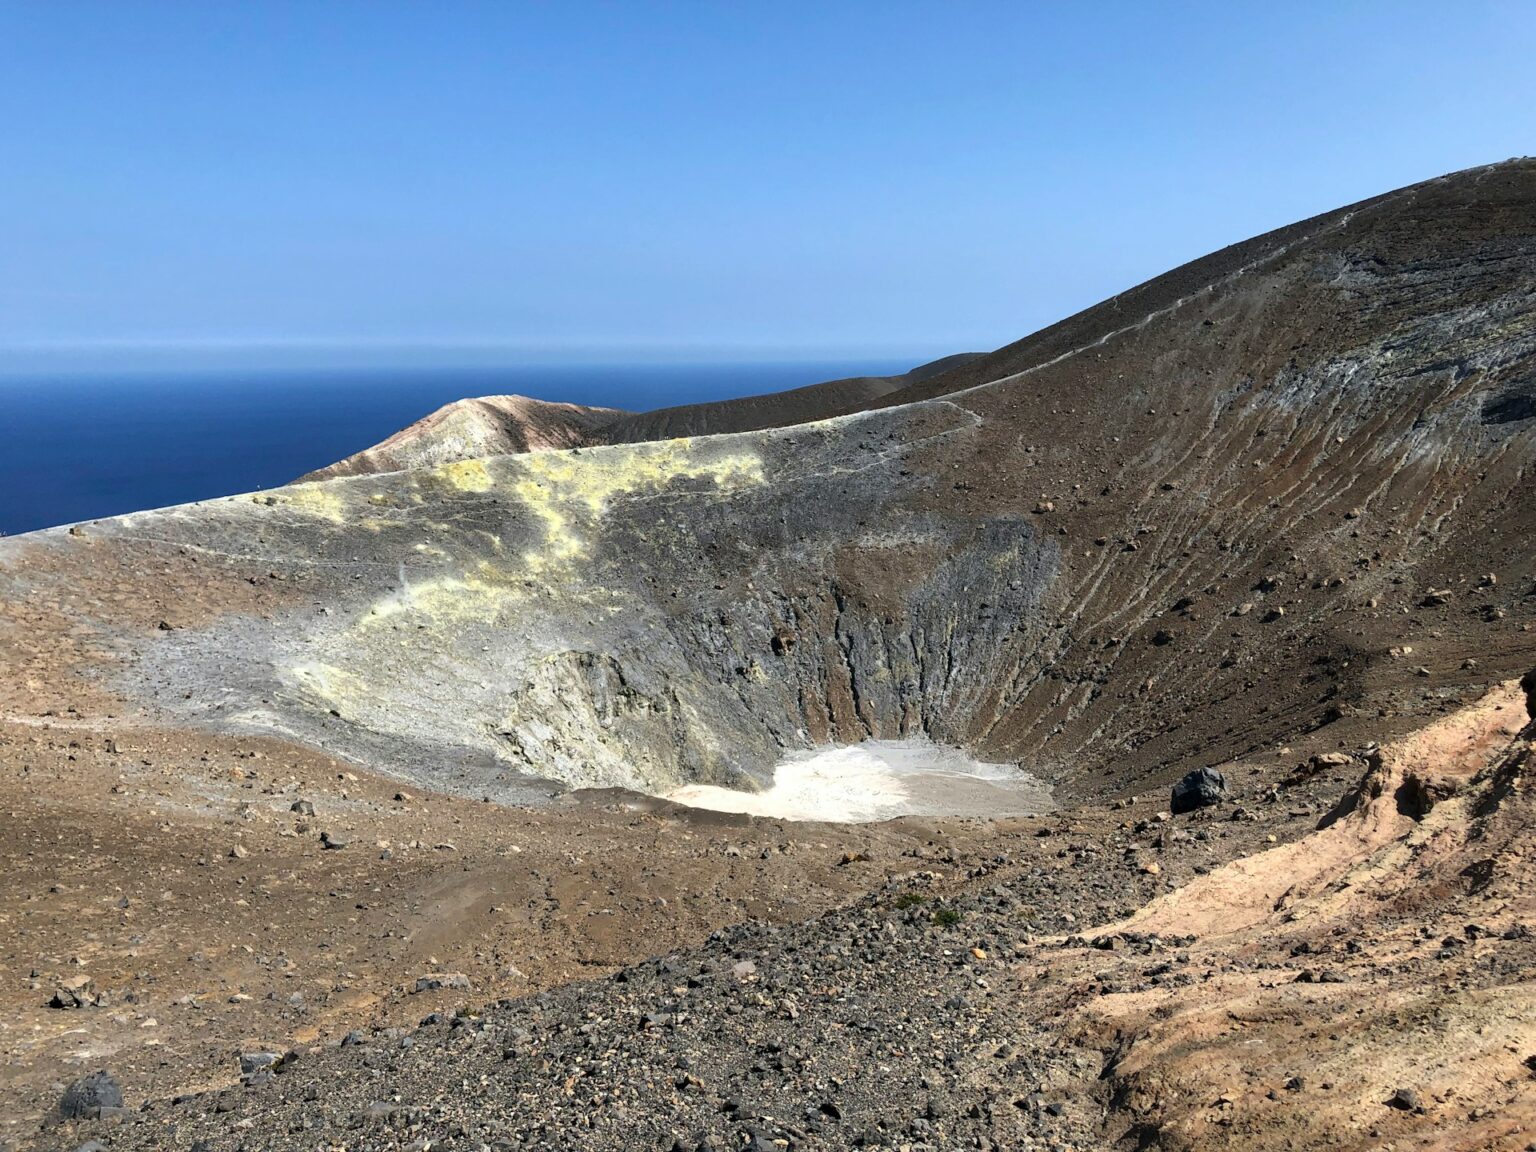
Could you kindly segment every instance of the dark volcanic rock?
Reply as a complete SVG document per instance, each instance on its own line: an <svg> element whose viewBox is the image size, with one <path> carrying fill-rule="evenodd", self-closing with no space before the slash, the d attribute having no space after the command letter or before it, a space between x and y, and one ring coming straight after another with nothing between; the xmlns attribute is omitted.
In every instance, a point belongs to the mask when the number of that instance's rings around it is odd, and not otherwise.
<svg viewBox="0 0 1536 1152"><path fill-rule="evenodd" d="M124 1107L124 1098L118 1081L107 1070L100 1070L70 1083L59 1102L59 1114L68 1119L85 1119L99 1117L105 1109L118 1109Z"/></svg>
<svg viewBox="0 0 1536 1152"><path fill-rule="evenodd" d="M1171 794L1171 811L1176 815L1221 803L1227 797L1227 783L1225 775L1213 767L1204 767L1190 772L1174 785Z"/></svg>
<svg viewBox="0 0 1536 1152"><path fill-rule="evenodd" d="M1483 421L1489 424L1499 424L1536 419L1536 382L1528 382L1499 395L1489 397L1483 408Z"/></svg>

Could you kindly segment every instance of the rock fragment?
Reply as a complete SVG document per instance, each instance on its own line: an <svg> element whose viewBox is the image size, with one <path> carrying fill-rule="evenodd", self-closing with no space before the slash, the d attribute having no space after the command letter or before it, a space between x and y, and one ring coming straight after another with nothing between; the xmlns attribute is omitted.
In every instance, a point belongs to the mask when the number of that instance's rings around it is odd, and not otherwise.
<svg viewBox="0 0 1536 1152"><path fill-rule="evenodd" d="M94 1007L101 1003L101 995L95 991L92 977L82 975L74 977L59 984L47 1005L51 1008L64 1010Z"/></svg>
<svg viewBox="0 0 1536 1152"><path fill-rule="evenodd" d="M120 1109L125 1105L121 1087L115 1077L103 1069L76 1080L68 1086L59 1102L59 1112L65 1119L91 1119L100 1118L105 1110Z"/></svg>
<svg viewBox="0 0 1536 1152"><path fill-rule="evenodd" d="M448 989L467 991L471 990L472 985L467 975L460 973L435 973L417 978L413 989L414 993Z"/></svg>
<svg viewBox="0 0 1536 1152"><path fill-rule="evenodd" d="M1227 782L1224 774L1215 768L1207 767L1191 771L1172 788L1170 808L1174 814L1188 813L1203 807L1213 806L1223 801L1227 795Z"/></svg>
<svg viewBox="0 0 1536 1152"><path fill-rule="evenodd" d="M246 1076L263 1069L269 1068L279 1063L282 1058L280 1053L269 1051L254 1051L240 1054L239 1059L241 1073Z"/></svg>

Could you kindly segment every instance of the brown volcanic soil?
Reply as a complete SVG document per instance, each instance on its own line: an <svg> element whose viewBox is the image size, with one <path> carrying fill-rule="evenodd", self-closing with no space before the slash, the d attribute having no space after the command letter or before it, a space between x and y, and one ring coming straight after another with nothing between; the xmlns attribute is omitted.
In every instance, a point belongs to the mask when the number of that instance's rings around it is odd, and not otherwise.
<svg viewBox="0 0 1536 1152"><path fill-rule="evenodd" d="M1170 819L1155 796L1024 821L898 822L871 831L724 821L614 801L517 814L439 795L394 802L389 785L275 745L208 748L197 772L154 767L188 754L146 733L114 755L43 733L31 754L56 766L6 778L6 801L30 812L8 828L6 865L27 878L0 906L37 977L7 988L14 1132L27 1147L68 1148L91 1137L118 1147L423 1147L734 1147L754 1139L796 1147L1162 1147L1525 1148L1536 1117L1536 902L1529 849L1535 811L1525 774L1532 735L1523 694L1513 683L1380 752L1315 769L1302 750L1227 768L1236 804ZM74 1072L104 1064L117 1068L138 1111L106 1122L26 1124ZM38 1007L53 982L86 972L112 997L105 1006L65 1011ZM317 824L355 837L343 850L325 852L285 809L292 795L315 796ZM293 1051L281 1072L236 1085L238 1051ZM421 974L464 972L473 989L411 993ZM740 925L656 964L633 960L701 939L717 922ZM395 859L383 860L373 839L391 836ZM624 983L585 977L619 966ZM458 1018L415 1028L434 1009ZM208 1089L171 1105L172 1091Z"/></svg>
<svg viewBox="0 0 1536 1152"><path fill-rule="evenodd" d="M766 395L660 409L649 412L625 415L594 430L587 443L612 444L754 431L814 421L844 413L864 410L907 389L981 358L978 353L960 353L929 362L898 376L845 378Z"/></svg>
<svg viewBox="0 0 1536 1152"><path fill-rule="evenodd" d="M1409 188L1217 253L1022 342L806 426L802 403L767 404L738 435L501 456L328 481L0 542L0 787L7 1116L16 1141L69 1149L89 1136L119 1147L679 1148L1525 1147L1536 1115L1528 706L1511 680L1536 665L1536 560L1530 482L1536 434L1536 162L1513 162ZM1063 812L1008 821L910 820L852 829L687 814L632 792L561 787L594 780L660 790L688 780L751 787L783 748L920 734L1025 765L1055 784ZM104 1064L119 1073L136 1113L100 1124L36 1128L66 1078ZM1167 785L1188 768L1221 762L1233 787L1228 804L1166 818ZM294 1048L280 1074L237 1085L238 1051ZM84 974L108 997L93 1007L46 1008L56 986ZM472 990L407 991L423 975L461 971ZM402 1034L434 1008L457 1015Z"/></svg>
<svg viewBox="0 0 1536 1152"><path fill-rule="evenodd" d="M442 407L372 447L300 477L305 481L431 466L490 455L576 447L588 442L603 427L629 414L621 410L545 401L514 395L498 395L459 400Z"/></svg>
<svg viewBox="0 0 1536 1152"><path fill-rule="evenodd" d="M104 716L0 728L0 925L5 929L0 1012L7 1124L13 1135L54 1106L63 1082L105 1061L140 1099L233 1081L236 1049L335 1041L360 1024L411 1024L431 1009L462 1002L463 993L405 994L423 974L463 972L480 1000L519 994L611 969L654 951L696 943L726 923L807 919L863 891L934 834L925 824L872 828L781 824L698 812L635 796L581 795L553 809L510 809L414 789L278 740L218 738L126 727ZM58 986L83 975L106 997L100 1006L63 1010L47 1007ZM841 868L844 853L870 853L882 864ZM320 833L347 840L345 849L326 850ZM313 817L289 810L300 799L314 806Z"/></svg>

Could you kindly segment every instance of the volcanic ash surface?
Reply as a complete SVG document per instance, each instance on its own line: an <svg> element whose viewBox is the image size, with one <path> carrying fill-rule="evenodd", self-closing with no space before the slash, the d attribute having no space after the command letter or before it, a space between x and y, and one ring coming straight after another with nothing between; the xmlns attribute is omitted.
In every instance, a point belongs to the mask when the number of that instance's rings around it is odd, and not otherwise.
<svg viewBox="0 0 1536 1152"><path fill-rule="evenodd" d="M922 740L871 741L853 745L829 746L790 754L776 766L772 785L762 792L746 792L709 785L688 785L668 793L667 799L693 807L789 820L862 823L909 815L997 816L1038 814L1055 808L1048 786L1014 765L980 762L957 749Z"/></svg>

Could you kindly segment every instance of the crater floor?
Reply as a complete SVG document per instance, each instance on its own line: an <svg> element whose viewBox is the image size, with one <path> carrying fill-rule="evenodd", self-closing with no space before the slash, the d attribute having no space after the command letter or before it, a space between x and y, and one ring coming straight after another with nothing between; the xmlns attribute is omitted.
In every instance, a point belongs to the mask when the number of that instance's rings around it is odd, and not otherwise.
<svg viewBox="0 0 1536 1152"><path fill-rule="evenodd" d="M1035 815L1054 809L1049 786L1015 765L987 763L973 759L960 750L920 739L866 741L852 746L830 746L792 753L776 766L770 787L756 793L709 785L689 785L671 791L665 798L692 807L786 820L863 823L910 815L980 817Z"/></svg>

